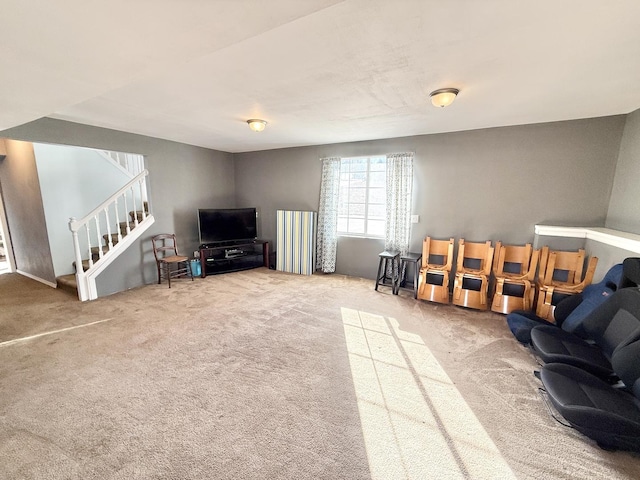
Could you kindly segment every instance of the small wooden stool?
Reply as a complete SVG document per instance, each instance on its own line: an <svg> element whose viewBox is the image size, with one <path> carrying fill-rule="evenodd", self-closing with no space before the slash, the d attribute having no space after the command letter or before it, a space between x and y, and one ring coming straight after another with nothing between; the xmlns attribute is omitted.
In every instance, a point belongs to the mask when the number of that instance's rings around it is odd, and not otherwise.
<svg viewBox="0 0 640 480"><path fill-rule="evenodd" d="M377 291L380 285L391 287L394 294L396 291L396 283L398 279L399 271L399 262L400 252L393 250L389 251L385 251L379 254L379 265L376 279L375 290ZM391 278L387 274L388 267L391 260Z"/></svg>
<svg viewBox="0 0 640 480"><path fill-rule="evenodd" d="M417 253L410 252L400 256L399 273L399 279L396 286L395 294L397 295L400 288L413 291L415 300L417 298L420 264L422 257L422 253ZM408 287L406 283L406 270L407 264L413 264L413 283Z"/></svg>

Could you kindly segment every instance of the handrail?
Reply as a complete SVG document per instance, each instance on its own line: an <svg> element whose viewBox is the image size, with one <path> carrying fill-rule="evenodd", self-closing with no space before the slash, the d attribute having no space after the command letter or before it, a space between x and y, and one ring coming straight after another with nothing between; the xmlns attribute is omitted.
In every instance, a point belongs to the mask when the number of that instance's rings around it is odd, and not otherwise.
<svg viewBox="0 0 640 480"><path fill-rule="evenodd" d="M69 227L72 232L78 232L83 225L100 213L118 197L134 186L138 182L150 173L145 169L102 203L88 214L79 220L72 219L69 223Z"/></svg>

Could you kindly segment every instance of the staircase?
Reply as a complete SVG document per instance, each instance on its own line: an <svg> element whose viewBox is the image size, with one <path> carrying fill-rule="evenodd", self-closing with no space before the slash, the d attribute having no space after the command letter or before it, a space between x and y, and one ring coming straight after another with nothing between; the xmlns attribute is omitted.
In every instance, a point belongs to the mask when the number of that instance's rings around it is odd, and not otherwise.
<svg viewBox="0 0 640 480"><path fill-rule="evenodd" d="M149 228L154 222L153 216L149 214L149 206L146 200L146 179L149 171L143 170L81 220L70 218L69 227L72 233L74 249L76 259L73 263L76 273L57 277L57 284L59 288L76 293L81 301L97 299L96 277ZM127 218L122 223L119 218Z"/></svg>
<svg viewBox="0 0 640 480"><path fill-rule="evenodd" d="M108 234L102 235L104 245L100 247L91 247L91 262L87 259L82 259L82 264L83 272L87 272L92 265L99 261L101 257L109 251L109 240L111 240L111 245L114 246L138 225L143 221L143 210L129 211L130 221L120 222L118 225L120 235L112 233L110 239ZM78 296L78 287L76 275L78 270L76 261L73 261L73 267L76 273L56 277L57 287ZM145 217L149 215L148 202L144 202Z"/></svg>

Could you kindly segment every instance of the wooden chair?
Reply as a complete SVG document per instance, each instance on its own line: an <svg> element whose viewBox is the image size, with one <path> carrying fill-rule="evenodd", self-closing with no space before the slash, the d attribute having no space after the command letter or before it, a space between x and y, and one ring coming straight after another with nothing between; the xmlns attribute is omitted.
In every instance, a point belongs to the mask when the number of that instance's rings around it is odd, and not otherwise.
<svg viewBox="0 0 640 480"><path fill-rule="evenodd" d="M193 276L188 256L182 256L178 254L177 245L175 234L160 234L152 237L153 250L156 261L158 276L158 284L161 284L163 278L167 280L169 288L171 288L171 278L176 278L184 276L190 276L193 282Z"/></svg>
<svg viewBox="0 0 640 480"><path fill-rule="evenodd" d="M449 276L452 268L454 239L444 240L434 240L430 237L426 237L423 242L422 260L421 267L419 274L417 298L439 303L449 304Z"/></svg>
<svg viewBox="0 0 640 480"><path fill-rule="evenodd" d="M576 252L552 251L546 246L542 248L539 273L536 287L537 297L536 315L554 323L554 312L557 301L553 294L558 294L563 297L574 294L581 293L586 286L591 284L598 260L597 256L590 258L584 278L582 278L585 259L585 252L583 248Z"/></svg>
<svg viewBox="0 0 640 480"><path fill-rule="evenodd" d="M538 263L539 250L532 249L532 245L528 243L523 246L502 245L502 242L496 242L493 265L494 283L491 310L500 313L507 314L515 310L531 310L535 294L535 275Z"/></svg>
<svg viewBox="0 0 640 480"><path fill-rule="evenodd" d="M465 239L459 239L459 246L453 293L453 304L460 306L481 310L486 310L489 308L488 301L488 289L494 251L490 240L483 243L465 243Z"/></svg>

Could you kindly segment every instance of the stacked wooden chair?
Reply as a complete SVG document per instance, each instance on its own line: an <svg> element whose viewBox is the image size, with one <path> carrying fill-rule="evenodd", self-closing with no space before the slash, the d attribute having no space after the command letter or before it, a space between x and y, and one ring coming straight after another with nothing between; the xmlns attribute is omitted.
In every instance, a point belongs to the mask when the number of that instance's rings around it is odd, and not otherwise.
<svg viewBox="0 0 640 480"><path fill-rule="evenodd" d="M481 310L486 310L489 308L488 297L488 289L494 252L494 248L491 245L491 240L484 243L465 243L465 239L460 239L457 260L457 264L454 283L453 296L453 304L460 306Z"/></svg>
<svg viewBox="0 0 640 480"><path fill-rule="evenodd" d="M493 287L493 300L491 306L492 311L499 313L507 314L515 310L528 310L532 309L535 293L535 275L538 263L539 250L534 250L529 242L523 246L504 245L500 242L496 242L493 265L494 282Z"/></svg>
<svg viewBox="0 0 640 480"><path fill-rule="evenodd" d="M537 295L536 315L553 323L555 306L560 299L570 295L581 293L585 287L591 284L598 260L597 256L590 258L584 278L582 277L585 260L585 250L581 249L576 252L552 251L546 245L542 249L538 279L536 287Z"/></svg>
<svg viewBox="0 0 640 480"><path fill-rule="evenodd" d="M430 237L426 237L423 242L422 260L418 283L418 289L417 298L439 303L449 304L449 278L452 267L453 259L453 255L454 239L444 240L435 240Z"/></svg>

